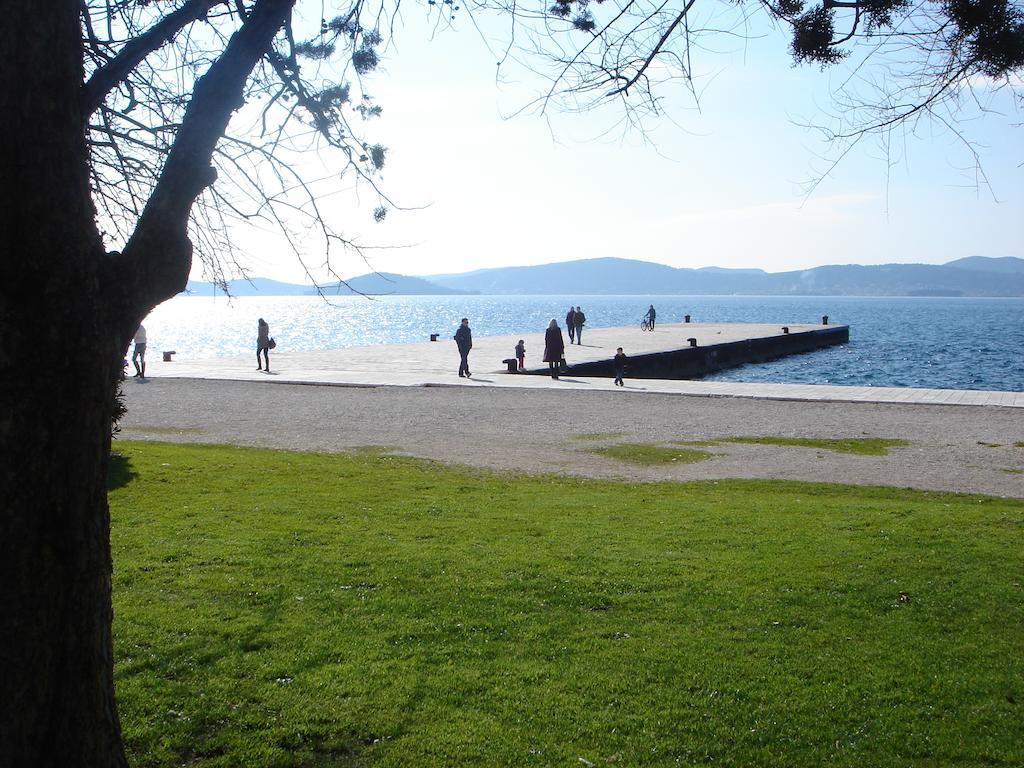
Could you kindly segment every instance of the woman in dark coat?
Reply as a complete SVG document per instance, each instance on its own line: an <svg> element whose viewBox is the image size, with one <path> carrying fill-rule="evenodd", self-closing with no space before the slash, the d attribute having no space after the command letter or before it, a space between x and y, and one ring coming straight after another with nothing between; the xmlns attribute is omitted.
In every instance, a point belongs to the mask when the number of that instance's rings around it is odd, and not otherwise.
<svg viewBox="0 0 1024 768"><path fill-rule="evenodd" d="M559 366L564 355L564 341L561 330L555 319L552 319L545 333L545 344L543 361L548 362L552 379L558 379Z"/></svg>
<svg viewBox="0 0 1024 768"><path fill-rule="evenodd" d="M257 350L256 354L258 366L257 370L263 370L264 368L260 358L262 352L265 363L265 370L269 373L269 351L270 347L269 324L262 318L258 318L258 325Z"/></svg>

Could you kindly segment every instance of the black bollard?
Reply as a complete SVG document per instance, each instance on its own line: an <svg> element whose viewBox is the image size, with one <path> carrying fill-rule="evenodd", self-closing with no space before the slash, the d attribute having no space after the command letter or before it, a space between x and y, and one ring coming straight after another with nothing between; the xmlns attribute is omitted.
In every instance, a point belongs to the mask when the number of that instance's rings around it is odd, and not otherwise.
<svg viewBox="0 0 1024 768"><path fill-rule="evenodd" d="M827 315L823 315L822 318L822 325L828 325L829 320L829 316Z"/></svg>
<svg viewBox="0 0 1024 768"><path fill-rule="evenodd" d="M435 333L431 333L433 334L430 334L430 340L431 342L435 342L438 340L439 334Z"/></svg>
<svg viewBox="0 0 1024 768"><path fill-rule="evenodd" d="M788 326L783 326L782 329L783 334L789 334L790 329L789 328Z"/></svg>
<svg viewBox="0 0 1024 768"><path fill-rule="evenodd" d="M697 345L697 339L692 337L691 336L688 340L690 347L696 347Z"/></svg>
<svg viewBox="0 0 1024 768"><path fill-rule="evenodd" d="M684 317L684 322L686 323L690 323L691 321L691 316L688 314L687 313Z"/></svg>

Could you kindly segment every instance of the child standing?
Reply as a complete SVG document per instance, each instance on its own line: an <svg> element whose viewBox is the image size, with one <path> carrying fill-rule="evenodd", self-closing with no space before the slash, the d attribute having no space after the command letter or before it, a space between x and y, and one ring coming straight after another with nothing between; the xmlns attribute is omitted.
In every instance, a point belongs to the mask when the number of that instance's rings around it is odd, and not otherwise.
<svg viewBox="0 0 1024 768"><path fill-rule="evenodd" d="M524 340L520 339L515 348L515 356L518 362L518 370L524 370L525 352L525 347Z"/></svg>
<svg viewBox="0 0 1024 768"><path fill-rule="evenodd" d="M620 386L624 386L623 379L627 357L623 352L623 348L619 347L617 350L613 360L614 372L615 375L614 384Z"/></svg>

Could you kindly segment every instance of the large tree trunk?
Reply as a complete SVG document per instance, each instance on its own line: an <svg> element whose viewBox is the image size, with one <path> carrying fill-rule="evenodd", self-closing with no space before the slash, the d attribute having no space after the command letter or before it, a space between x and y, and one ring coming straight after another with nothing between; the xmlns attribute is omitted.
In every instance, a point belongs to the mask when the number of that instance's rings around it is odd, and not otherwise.
<svg viewBox="0 0 1024 768"><path fill-rule="evenodd" d="M45 8L17 0L1 0L0 50L5 52L0 78L0 252L2 263L0 295L0 442L5 456L0 464L0 623L0 676L4 681L0 704L0 761L6 766L113 766L125 764L113 687L109 521L105 487L113 381L124 339L117 336L100 275L105 260L95 225L88 183L88 157L78 94L83 75L77 0L49 0Z"/></svg>
<svg viewBox="0 0 1024 768"><path fill-rule="evenodd" d="M13 767L122 766L126 764L113 688L111 569L106 483L114 386L128 342L140 319L158 303L183 289L192 260L187 233L188 209L213 178L209 159L233 112L241 103L245 80L286 20L295 0L260 0L198 84L153 194L122 254L104 254L91 200L85 122L90 108L83 94L83 58L78 14L81 0L0 0L0 47L5 59L0 71L0 452L0 749L0 765Z"/></svg>

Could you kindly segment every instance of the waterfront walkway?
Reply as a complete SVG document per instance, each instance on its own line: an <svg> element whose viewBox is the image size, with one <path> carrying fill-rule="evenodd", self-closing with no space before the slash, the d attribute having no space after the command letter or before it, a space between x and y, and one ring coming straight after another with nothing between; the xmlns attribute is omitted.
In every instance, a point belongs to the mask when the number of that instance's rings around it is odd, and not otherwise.
<svg viewBox="0 0 1024 768"><path fill-rule="evenodd" d="M547 376L509 374L500 361L513 356L513 348L520 337L526 341L528 368L538 368L543 351L543 333L475 338L470 360L472 379L457 377L458 355L454 342L444 333L439 341L290 353L283 346L271 352L271 374L256 371L254 354L242 357L161 362L159 350L151 349L146 369L150 377L272 382L286 384L371 387L390 386L415 387L488 387L596 391L615 390L625 394L641 392L674 395L770 399L780 400L1000 406L1024 409L1024 392L732 382L692 380L630 379L627 372L626 387L615 387L611 379L565 375L556 381ZM730 324L661 324L652 332L641 332L639 327L584 329L582 345L565 346L568 364L613 357L619 345L629 356L685 347L692 336L702 346L781 333L780 325ZM822 326L790 324L793 333Z"/></svg>

